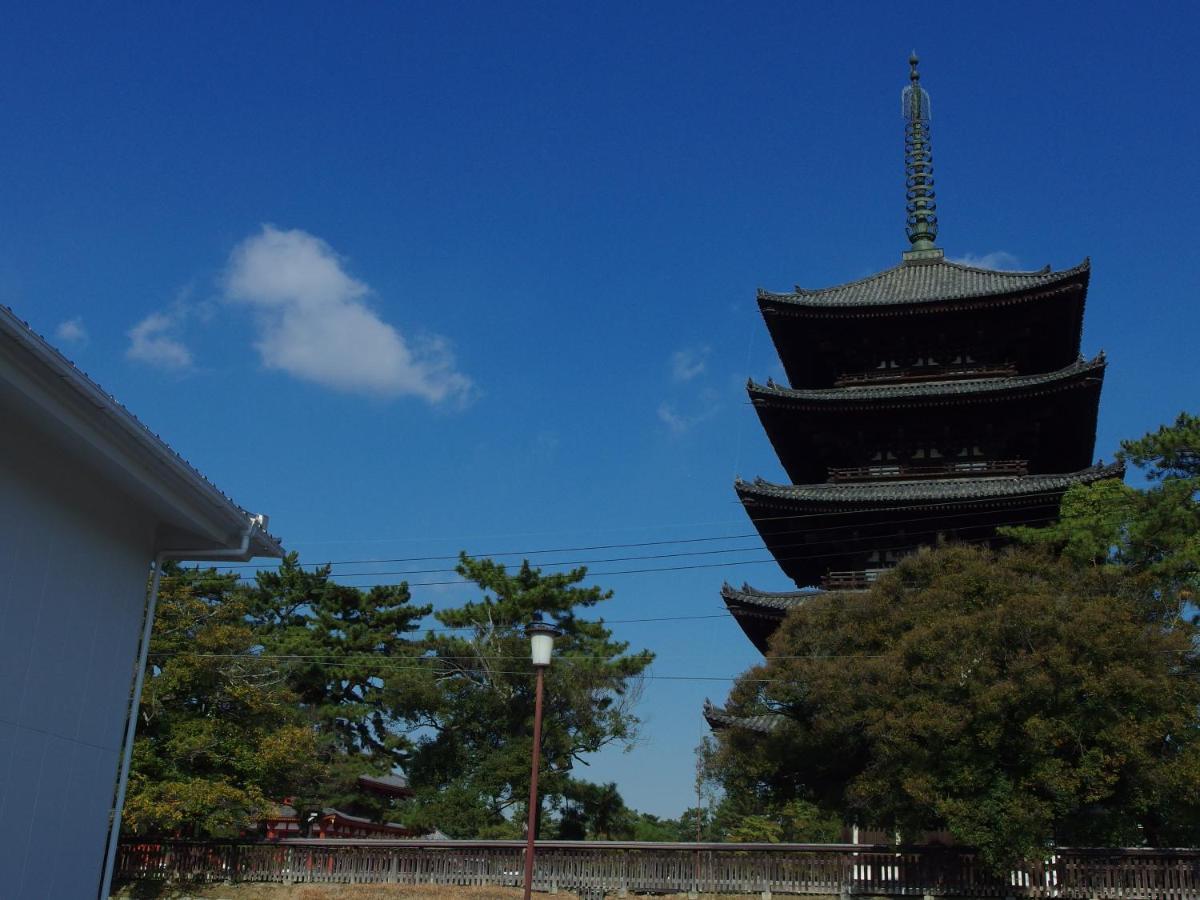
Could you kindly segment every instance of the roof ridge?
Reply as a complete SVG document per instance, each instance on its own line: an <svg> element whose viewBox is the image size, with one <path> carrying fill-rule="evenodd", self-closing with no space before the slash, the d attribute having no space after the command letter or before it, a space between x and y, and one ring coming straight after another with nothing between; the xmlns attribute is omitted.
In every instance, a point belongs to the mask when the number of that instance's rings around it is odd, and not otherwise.
<svg viewBox="0 0 1200 900"><path fill-rule="evenodd" d="M945 379L915 382L834 386L825 388L793 388L779 385L770 376L765 384L748 379L747 390L751 393L769 393L784 397L803 396L818 399L823 396L845 399L880 399L893 395L902 396L908 394L938 394L938 388L959 388L958 393L971 393L960 389L964 387L977 387L984 391L990 386L1017 388L1048 383L1107 366L1106 353L1102 350L1089 360L1081 356L1063 368L1048 372L1019 375L1004 375L979 378Z"/></svg>
<svg viewBox="0 0 1200 900"><path fill-rule="evenodd" d="M905 267L903 262L876 273L846 282L824 288L809 289L801 287L798 283L794 285L793 292L798 294L811 295L823 293L833 289L855 286L868 283L881 278Z"/></svg>
<svg viewBox="0 0 1200 900"><path fill-rule="evenodd" d="M988 269L948 260L904 262L868 276L821 288L805 288L797 284L791 292L776 292L759 287L757 296L761 301L810 302L833 305L892 305L939 300L967 299L1021 292L1067 280L1090 271L1090 258L1086 257L1080 264L1056 271L1048 265L1038 270L1012 270Z"/></svg>
<svg viewBox="0 0 1200 900"><path fill-rule="evenodd" d="M809 590L799 589L788 591L768 591L755 588L745 582L741 587L737 588L725 583L722 588L721 592L723 596L727 594L742 596L761 597L775 599L781 599L817 596L826 592L819 590Z"/></svg>
<svg viewBox="0 0 1200 900"><path fill-rule="evenodd" d="M759 476L752 483L735 478L735 490L739 492L748 491L778 495L804 491L831 496L850 494L852 499L859 499L853 495L881 489L898 493L912 493L924 490L930 497L908 497L903 499L921 500L955 499L952 493L943 498L930 492L930 488L973 488L997 486L1022 485L1035 489L1044 485L1050 490L1075 483L1085 483L1124 475L1125 463L1118 461L1111 463L1100 462L1077 471L1062 473L1043 473L1031 475L978 476L970 478L948 478L905 481L875 481L848 483L784 484L769 482ZM977 492L976 496L988 496ZM961 496L971 497L969 493Z"/></svg>
<svg viewBox="0 0 1200 900"><path fill-rule="evenodd" d="M1051 274L1053 270L1049 263L1038 269L1032 270L1014 269L1010 270L1000 269L991 269L980 266L974 266L949 258L938 261L940 264L950 266L965 271L984 274L1023 275L1034 276Z"/></svg>
<svg viewBox="0 0 1200 900"><path fill-rule="evenodd" d="M724 708L717 707L706 696L703 706L703 714L706 720L712 728L729 727L736 727L764 734L769 734L784 723L786 717L778 713L763 713L751 716L741 716L730 713Z"/></svg>

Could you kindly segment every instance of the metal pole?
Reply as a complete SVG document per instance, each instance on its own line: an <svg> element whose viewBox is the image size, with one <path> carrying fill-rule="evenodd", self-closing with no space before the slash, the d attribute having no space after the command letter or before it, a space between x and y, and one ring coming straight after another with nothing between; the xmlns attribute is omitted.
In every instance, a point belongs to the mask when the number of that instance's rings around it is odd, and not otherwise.
<svg viewBox="0 0 1200 900"><path fill-rule="evenodd" d="M139 649L134 684L132 689L113 806L101 879L98 894L99 900L108 900L117 860L123 805L126 794L134 740L140 712L140 703L160 586L164 555L158 553L154 560L154 569L144 612L143 629Z"/></svg>
<svg viewBox="0 0 1200 900"><path fill-rule="evenodd" d="M160 585L163 564L169 559L199 560L204 559L228 560L235 559L249 559L248 552L251 538L260 527L265 527L265 516L254 516L241 536L240 545L236 548L160 551L154 556L154 572L147 602L134 684L131 696L117 784L116 794L108 836L108 843L97 900L108 900L115 868L120 835L121 820L126 793L149 649Z"/></svg>
<svg viewBox="0 0 1200 900"><path fill-rule="evenodd" d="M530 900L531 896L534 865L534 852L537 821L538 797L538 780L540 760L540 750L543 697L543 677L544 667L536 666L536 677L535 705L531 778L528 813L527 842L524 866L524 900Z"/></svg>

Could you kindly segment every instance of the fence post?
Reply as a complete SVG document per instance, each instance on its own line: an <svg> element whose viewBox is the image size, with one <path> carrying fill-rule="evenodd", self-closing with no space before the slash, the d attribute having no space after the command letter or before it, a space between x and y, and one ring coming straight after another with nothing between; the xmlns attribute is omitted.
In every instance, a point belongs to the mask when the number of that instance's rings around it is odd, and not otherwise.
<svg viewBox="0 0 1200 900"><path fill-rule="evenodd" d="M287 846L284 861L283 884L290 885L294 883L294 851L292 847Z"/></svg>

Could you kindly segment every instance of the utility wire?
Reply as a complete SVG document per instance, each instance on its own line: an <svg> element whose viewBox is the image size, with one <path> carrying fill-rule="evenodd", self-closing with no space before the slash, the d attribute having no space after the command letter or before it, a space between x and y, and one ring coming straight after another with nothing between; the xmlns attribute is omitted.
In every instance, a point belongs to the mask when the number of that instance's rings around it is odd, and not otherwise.
<svg viewBox="0 0 1200 900"><path fill-rule="evenodd" d="M621 561L635 561L770 550L764 543L763 546L718 548L713 550L682 551L673 553L636 555L595 559L551 561L538 564L542 566L572 566ZM438 568L400 571L330 572L332 577L363 577L370 576L450 573L457 572L457 568ZM848 542L869 542L878 536L865 535L785 544L774 544L775 548L811 547ZM423 558L412 558L408 560L400 559L352 560L302 564L315 567L356 563L377 563L415 561ZM653 542L657 544L688 543L698 541L733 540L760 535L736 535L729 538L701 538L667 542ZM217 568L220 575L235 575L239 578L247 577L224 569L252 568L258 571L272 571L260 565ZM1052 521L1050 515L1009 521L1010 526ZM927 529L905 532L905 537L938 533L943 529ZM894 520L888 525L895 525L929 521L928 517ZM1025 511L1043 508L1038 506L1010 507L1008 511ZM818 530L822 533L859 525L847 525ZM948 515L940 518L978 515L972 512ZM426 557L426 559L459 559L455 557ZM548 550L532 552L553 552ZM488 558L481 554L478 558Z"/></svg>
<svg viewBox="0 0 1200 900"><path fill-rule="evenodd" d="M684 674L640 674L626 676L619 673L598 674L597 680L616 679L632 679L690 681L741 681L745 683L794 683L794 678L780 677L758 678L746 678L741 675L715 676ZM847 659L856 661L888 658L889 654L821 654L794 658L821 661ZM376 671L402 672L412 672L429 671L429 666L399 663L388 660L379 660L372 665ZM488 675L516 676L529 676L529 670L524 668L515 670L486 669ZM446 674L467 673L462 666L447 669ZM217 654L197 654L202 657L221 658L238 658ZM1171 673L1186 677L1195 677L1192 672L1178 671ZM446 661L431 656L430 662ZM270 657L252 657L257 660ZM1169 652L1188 652L1184 651L1164 651Z"/></svg>
<svg viewBox="0 0 1200 900"><path fill-rule="evenodd" d="M587 572L589 579L621 575L667 572L729 567L733 566L791 562L810 560L844 558L848 552L841 552L796 555L753 560L740 560L711 563L697 563L674 566L661 566L620 570L592 571ZM452 585L474 583L466 579L458 578L453 580L386 582L348 586L363 588L376 587L394 587L404 583L409 587ZM378 572L352 573L341 575L332 572L331 577L373 577L385 575L423 574L420 572L411 571L398 573ZM226 579L245 580L246 576L226 572L223 579L219 573L216 579L211 579L206 583L221 584ZM906 550L912 547L911 542L901 545L869 548L879 552ZM989 544L992 538L961 539L956 543L971 544ZM164 576L163 581L182 580L188 576ZM457 570L431 570L431 572L456 572ZM767 551L768 547L752 549ZM732 550L728 552L742 552L742 550ZM198 585L206 582L191 582ZM1029 522L1043 520L1021 520Z"/></svg>
<svg viewBox="0 0 1200 900"><path fill-rule="evenodd" d="M758 532L743 534L635 542L478 553L468 554L475 558L491 558L507 556L530 556L564 552L590 552L604 550L625 549L730 540L762 538ZM937 514L937 501L923 504L908 504L873 508L787 515L755 518L754 522L790 521L816 518L827 519L832 517L909 510L926 510L941 519L979 516L979 511L967 511L956 513ZM458 554L413 557L363 558L301 564L308 566L446 561L459 559ZM217 570L262 569L258 564L231 564L224 566L216 566ZM1045 502L1027 505L1005 507L1005 511L1020 511L1044 508ZM861 523L850 523L818 529L822 532L861 527ZM908 519L892 520L887 524L903 524L909 522L929 521L928 515ZM1028 492L1009 495L1004 499L1019 499L1040 495L1045 492ZM566 563L545 563L551 565Z"/></svg>
<svg viewBox="0 0 1200 900"><path fill-rule="evenodd" d="M604 563L667 559L696 556L706 556L733 553L755 552L769 550L816 547L833 544L854 543L867 543L879 537L867 535L847 538L832 538L824 540L789 543L738 548L724 548L656 554L633 555L579 560L550 561L540 564L544 566L574 566ZM426 569L390 571L334 572L329 573L339 578L456 573L458 568L435 568ZM906 531L905 538L939 533L945 529L929 529L917 531ZM1048 516L1032 519L1022 519L1021 524L1051 521ZM842 551L834 555L845 555ZM239 579L246 577L238 574Z"/></svg>

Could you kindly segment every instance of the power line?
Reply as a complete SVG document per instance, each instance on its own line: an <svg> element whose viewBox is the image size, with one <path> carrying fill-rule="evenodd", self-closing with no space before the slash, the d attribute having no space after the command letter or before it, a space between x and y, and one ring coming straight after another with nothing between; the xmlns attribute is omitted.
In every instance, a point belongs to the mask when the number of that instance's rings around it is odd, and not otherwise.
<svg viewBox="0 0 1200 900"><path fill-rule="evenodd" d="M475 558L491 558L507 556L530 556L564 552L589 552L614 549L628 549L719 541L762 538L758 532L734 535L710 536L651 541L520 550L468 554ZM806 513L756 518L756 522L790 521L817 518L825 519L833 517L908 510L925 510L935 513L938 503L910 504L862 509L833 511L820 513ZM365 558L361 559L331 560L320 563L306 563L301 566L310 566L444 561L460 559L458 554L413 557ZM232 564L215 568L222 571L263 568L255 564ZM936 515L940 519L978 516L978 510ZM1044 508L1045 503L1005 507L1006 511L1021 511ZM928 521L929 515L906 519L889 520L888 525ZM818 529L822 532L860 527L858 522ZM1040 495L1045 492L1027 492L1009 495L1005 499L1018 499ZM545 563L545 565L565 565L570 563Z"/></svg>
<svg viewBox="0 0 1200 900"><path fill-rule="evenodd" d="M709 620L717 618L730 618L730 613L726 611L721 613L694 615L648 617L617 619L604 619L594 620L595 624L607 625L612 624L633 624L701 620ZM462 631L471 631L477 629L480 625L466 625L464 626L440 626L423 629L417 628L412 629L413 634L419 631L427 633L448 633Z"/></svg>
<svg viewBox="0 0 1200 900"><path fill-rule="evenodd" d="M807 554L767 558L758 560L740 560L711 563L697 563L674 566L665 566L603 571L588 571L588 578L599 578L622 575L670 572L749 565L843 558L852 550L833 553ZM466 579L458 578L453 580L386 582L346 586L359 588L380 587L395 587L405 584L409 587L439 586L475 583ZM340 575L332 572L330 577L373 577L385 575L423 574L416 571L394 573L382 572L349 573ZM882 553L912 549L911 542L900 545L885 547L871 546L872 550ZM956 543L971 544L989 544L992 538L961 539ZM245 580L245 576L234 573L218 573L217 579ZM183 579L187 576L164 576L164 581ZM430 570L430 572L454 572L458 570ZM1022 522L1046 521L1041 519L1029 519ZM224 583L214 579L207 583ZM754 550L769 550L765 547Z"/></svg>
<svg viewBox="0 0 1200 900"><path fill-rule="evenodd" d="M596 673L598 680L617 679L624 680L631 679L690 681L743 681L761 683L791 681L784 678L744 678L740 675L714 676L687 674L654 674L638 673L630 676L615 672L607 674ZM419 660L427 663L454 662L460 658L425 657L396 661L388 659L373 660L373 670L386 672L405 671L412 672L429 671L429 666L411 664ZM308 661L310 657L220 654L187 654L194 658L265 660L300 662ZM826 656L806 657L814 659L871 659L884 658L880 655L866 654L831 654ZM489 668L485 672L490 675L515 676L529 676L529 669L510 670ZM151 654L152 658L163 659L186 654ZM499 660L526 659L522 657L494 657ZM555 663L562 662L570 657L555 657ZM470 661L487 661L475 657L463 658ZM455 668L450 668L448 672L453 673ZM618 657L614 662L622 662Z"/></svg>
<svg viewBox="0 0 1200 900"><path fill-rule="evenodd" d="M834 544L871 542L873 536L858 536L850 538L832 538L824 540L776 544L773 548L765 546L738 548L721 548L709 550L685 551L674 553L633 555L581 560L552 561L540 564L544 566L576 566L615 562L667 559L694 556L705 556L732 553L757 552L767 550L814 547ZM330 572L331 576L341 578L456 573L458 568L437 568L412 570L353 572ZM940 533L942 528L905 532L905 538ZM1046 516L1033 519L1021 519L1022 524L1050 521ZM846 555L840 551L837 556Z"/></svg>

